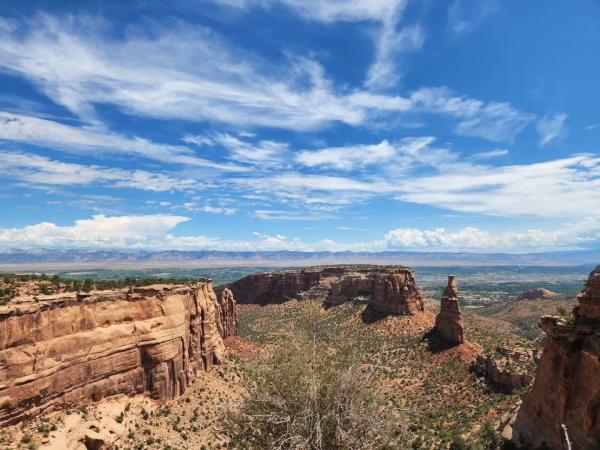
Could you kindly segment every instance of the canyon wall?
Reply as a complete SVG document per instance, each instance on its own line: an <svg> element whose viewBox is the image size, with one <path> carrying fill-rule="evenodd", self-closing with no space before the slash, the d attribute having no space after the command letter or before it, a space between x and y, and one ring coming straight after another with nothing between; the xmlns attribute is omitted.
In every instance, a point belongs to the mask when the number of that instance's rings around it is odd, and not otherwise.
<svg viewBox="0 0 600 450"><path fill-rule="evenodd" d="M592 449L600 446L600 265L590 275L585 288L578 296L579 305L574 308L574 321L569 321L553 316L542 316L541 326L546 333L544 348L535 376L533 387L523 398L523 402L513 425L513 438L516 442L538 446L544 443L552 449L567 449L566 438L567 434L574 450Z"/></svg>
<svg viewBox="0 0 600 450"><path fill-rule="evenodd" d="M231 292L222 294L219 302L210 280L202 280L193 285L155 285L127 290L101 291L88 294L65 294L32 298L27 301L0 307L0 426L54 410L85 405L111 395L122 394L130 395L146 393L157 400L170 399L182 394L199 370L208 370L224 356L223 336L235 334L235 304Z"/></svg>
<svg viewBox="0 0 600 450"><path fill-rule="evenodd" d="M404 315L412 315L424 311L424 303L416 283L412 270L405 268L394 268L387 271L360 273L346 275L331 284L331 290L325 301L328 305L336 305L350 300L357 297L363 296L368 298L369 306L374 310L379 312Z"/></svg>
<svg viewBox="0 0 600 450"><path fill-rule="evenodd" d="M304 269L264 273L250 275L218 289L230 288L238 303L252 303L261 305L284 302L293 299L307 299L321 301L330 306L342 303L361 296L368 298L369 304L373 310L393 314L411 315L424 310L423 300L417 286L412 270L404 266L344 265L317 266Z"/></svg>
<svg viewBox="0 0 600 450"><path fill-rule="evenodd" d="M321 271L313 270L301 270L295 271L269 272L249 275L233 283L226 286L232 292L238 304L246 304L250 303L263 305L275 303L281 303L297 297L299 293L309 290L312 287L318 285L321 278Z"/></svg>

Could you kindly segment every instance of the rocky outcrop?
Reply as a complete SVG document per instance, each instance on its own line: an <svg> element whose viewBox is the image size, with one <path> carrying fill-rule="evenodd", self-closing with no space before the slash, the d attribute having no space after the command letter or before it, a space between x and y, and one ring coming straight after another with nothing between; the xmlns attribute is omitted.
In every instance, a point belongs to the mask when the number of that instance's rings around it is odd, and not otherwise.
<svg viewBox="0 0 600 450"><path fill-rule="evenodd" d="M238 303L270 304L283 302L293 299L306 299L323 301L329 305L336 305L361 296L368 300L373 310L393 314L411 315L424 310L423 300L416 284L412 270L403 266L347 265L321 266L311 267L301 270L293 270L249 275L235 282L222 287L230 289Z"/></svg>
<svg viewBox="0 0 600 450"><path fill-rule="evenodd" d="M436 318L435 330L441 339L446 342L455 345L459 345L465 343L464 334L464 327L458 301L458 290L454 274L448 277L448 284L442 295L440 310Z"/></svg>
<svg viewBox="0 0 600 450"><path fill-rule="evenodd" d="M87 404L115 394L131 395L145 393L158 400L170 399L182 394L199 370L208 370L224 356L223 336L235 333L235 304L230 294L224 294L219 302L208 279L192 285L158 285L122 290L93 292L89 294L65 294L54 296L43 296L15 305L0 307L0 425L17 422L44 412Z"/></svg>
<svg viewBox="0 0 600 450"><path fill-rule="evenodd" d="M546 289L540 288L537 288L524 291L521 294L514 298L515 301L526 300L552 299L556 297L556 293Z"/></svg>
<svg viewBox="0 0 600 450"><path fill-rule="evenodd" d="M229 289L225 288L220 293L220 298L218 312L218 318L217 322L219 333L224 338L237 335L237 325L236 302L234 299L233 294Z"/></svg>
<svg viewBox="0 0 600 450"><path fill-rule="evenodd" d="M532 369L537 361L537 352L521 348L516 348L510 349L502 347L498 348L495 355L477 355L473 367L476 373L486 378L492 385L509 390L518 389L522 387L527 386L533 381Z"/></svg>
<svg viewBox="0 0 600 450"><path fill-rule="evenodd" d="M330 293L324 302L331 305L339 304L361 296L368 298L369 306L375 311L403 315L413 315L424 310L424 303L415 281L413 272L407 268L396 268L388 271L346 275L339 280L332 283Z"/></svg>
<svg viewBox="0 0 600 450"><path fill-rule="evenodd" d="M321 271L315 270L300 270L295 271L269 272L249 275L237 281L226 286L233 294L236 300L240 304L258 304L263 305L275 303L281 303L296 298L302 292L307 291L314 286L318 285L321 279L322 275Z"/></svg>
<svg viewBox="0 0 600 450"><path fill-rule="evenodd" d="M600 265L590 275L585 288L578 297L579 305L574 308L574 321L569 321L553 316L542 316L541 326L546 334L543 352L535 376L535 381L530 391L524 396L522 405L513 424L513 438L516 442L538 446L544 443L551 448L560 449L567 448L563 424L566 429L574 450L597 448L600 438Z"/></svg>

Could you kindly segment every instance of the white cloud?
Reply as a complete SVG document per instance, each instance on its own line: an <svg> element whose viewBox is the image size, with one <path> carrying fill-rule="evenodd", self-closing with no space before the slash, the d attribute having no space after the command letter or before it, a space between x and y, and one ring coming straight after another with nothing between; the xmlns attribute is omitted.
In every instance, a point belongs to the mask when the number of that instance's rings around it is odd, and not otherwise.
<svg viewBox="0 0 600 450"><path fill-rule="evenodd" d="M536 128L539 138L539 144L543 146L564 136L564 126L568 116L564 113L557 113L553 115L547 115L537 121Z"/></svg>
<svg viewBox="0 0 600 450"><path fill-rule="evenodd" d="M152 246L158 241L164 239L167 233L177 225L190 219L181 216L161 215L131 216L119 216L109 217L102 215L96 215L89 219L76 220L73 226L60 226L53 223L44 222L20 228L0 229L0 245L15 247L21 246L56 247L119 247L123 248Z"/></svg>
<svg viewBox="0 0 600 450"><path fill-rule="evenodd" d="M226 148L229 152L229 157L232 161L253 164L260 164L263 168L267 162L276 166L282 165L289 149L286 143L269 140L261 140L255 143L251 143L240 139L227 133L217 133L213 138L215 144L219 144Z"/></svg>
<svg viewBox="0 0 600 450"><path fill-rule="evenodd" d="M313 167L330 168L345 171L349 171L374 165L380 165L394 160L404 154L414 155L433 142L434 139L430 137L421 137L417 138L405 138L396 143L390 144L386 139L377 144L370 144L327 148L314 151L303 150L297 155L296 160L301 164L307 167Z"/></svg>
<svg viewBox="0 0 600 450"><path fill-rule="evenodd" d="M523 113L517 110L507 103L494 102L480 108L476 116L464 120L457 125L456 130L459 135L474 137L481 137L494 142L507 141L512 141L516 135L520 133L535 117L534 115Z"/></svg>
<svg viewBox="0 0 600 450"><path fill-rule="evenodd" d="M389 248L398 249L413 249L443 251L504 251L521 252L566 249L577 248L584 244L600 239L600 217L595 219L566 225L562 228L549 230L535 229L529 229L520 231L512 230L495 233L472 227L468 227L452 232L442 228L427 230L412 228L402 228L391 230L385 234L384 238Z"/></svg>
<svg viewBox="0 0 600 450"><path fill-rule="evenodd" d="M99 129L72 126L49 120L23 115L8 113L0 111L0 140L21 142L49 147L61 151L65 150L83 152L89 156L91 150L108 154L115 153L125 153L169 163L189 165L227 171L242 172L247 169L231 164L221 164L208 160L195 157L187 147L164 144L158 144L142 138L137 137L129 138Z"/></svg>
<svg viewBox="0 0 600 450"><path fill-rule="evenodd" d="M206 205L199 209L203 212L212 214L233 215L237 211L235 208L229 207L216 207L208 205Z"/></svg>
<svg viewBox="0 0 600 450"><path fill-rule="evenodd" d="M455 231L448 231L442 228L427 230L412 228L402 228L391 230L384 235L383 239L366 242L340 243L328 238L308 243L296 237L289 238L281 234L270 235L258 232L252 233L257 240L228 240L200 235L175 235L171 232L181 223L188 221L187 217L167 215L113 216L96 215L89 219L76 220L73 225L62 226L52 223L44 222L19 228L0 229L0 245L6 247L43 248L116 248L206 250L255 251L268 250L328 251L377 251L395 249L435 251L504 251L521 252L546 250L574 249L600 239L600 219L596 217L565 225L561 228L547 230L535 229L495 233L471 227Z"/></svg>
<svg viewBox="0 0 600 450"><path fill-rule="evenodd" d="M400 70L398 66L397 54L416 50L421 48L425 39L424 33L421 27L417 25L411 26L407 26L398 31L396 29L398 25L396 15L394 15L383 22L382 29L375 41L376 46L375 59L373 63L370 67L367 74L366 86L372 89L382 89L394 86L400 80Z"/></svg>
<svg viewBox="0 0 600 450"><path fill-rule="evenodd" d="M302 211L276 210L256 210L254 213L254 217L264 220L293 221L308 221L330 219L334 217L326 214Z"/></svg>
<svg viewBox="0 0 600 450"><path fill-rule="evenodd" d="M500 166L474 165L462 164L455 167L451 165L437 175L409 178L400 182L398 188L401 193L398 198L405 201L431 205L455 211L468 212L509 217L522 216L530 216L552 218L574 218L597 214L597 207L600 203L600 157L589 155L580 155L562 159L531 164Z"/></svg>
<svg viewBox="0 0 600 450"><path fill-rule="evenodd" d="M474 154L468 159L473 160L481 160L494 158L506 155L508 154L508 150L506 149L496 149L490 151L482 152Z"/></svg>
<svg viewBox="0 0 600 450"><path fill-rule="evenodd" d="M151 33L143 34L130 29L124 40L110 40L100 20L81 17L60 18L45 16L37 16L16 26L0 26L0 66L26 77L43 90L46 95L87 121L96 121L94 105L101 102L116 105L125 113L166 119L174 118L195 121L214 121L237 125L270 126L298 129L309 129L336 121L354 124L364 121L364 111L350 107L344 97L335 93L318 64L306 59L294 58L279 68L245 51L237 50L218 35L202 27L170 22L168 27L155 26Z"/></svg>
<svg viewBox="0 0 600 450"><path fill-rule="evenodd" d="M498 0L454 0L448 10L448 23L451 31L458 35L472 31L484 21L489 16L497 12L500 6Z"/></svg>
<svg viewBox="0 0 600 450"><path fill-rule="evenodd" d="M504 141L510 141L535 119L535 115L523 112L506 103L500 102L486 103L480 100L463 96L457 95L447 88L443 87L426 87L414 91L407 97L381 95L363 92L358 92L351 95L350 100L355 105L367 108L373 108L382 111L388 111L437 114L460 120L455 129L456 133L464 136L484 138L495 142Z"/></svg>
<svg viewBox="0 0 600 450"><path fill-rule="evenodd" d="M46 157L28 153L0 151L0 174L5 177L22 180L32 184L74 186L100 184L115 188L129 188L157 192L175 190L196 190L203 187L198 181L180 176L141 170L130 170L72 163L67 163L50 159Z"/></svg>
<svg viewBox="0 0 600 450"><path fill-rule="evenodd" d="M182 141L187 143L196 145L201 147L206 146L212 146L216 145L214 139L208 136L198 135L185 135L182 139Z"/></svg>
<svg viewBox="0 0 600 450"><path fill-rule="evenodd" d="M374 60L368 71L365 85L371 89L378 89L392 87L400 77L396 59L399 53L415 50L422 46L424 39L424 33L419 25L407 26L398 29L402 14L408 2L407 0L264 0L215 0L221 4L238 8L285 6L300 16L308 20L327 23L338 22L378 22L380 27L373 35L375 54Z"/></svg>
<svg viewBox="0 0 600 450"><path fill-rule="evenodd" d="M405 3L405 0L214 0L214 2L223 5L243 9L254 7L262 7L266 8L283 5L305 18L311 20L325 22L337 22L382 21L396 10L399 4Z"/></svg>
<svg viewBox="0 0 600 450"><path fill-rule="evenodd" d="M378 95L368 91L335 86L319 63L312 59L289 55L285 61L264 60L246 50L239 50L219 35L202 27L170 22L168 27L155 24L147 34L131 28L121 40L108 38L107 25L96 18L36 16L16 24L0 18L0 68L27 78L54 101L66 107L87 123L99 125L95 104L113 104L126 114L163 119L180 119L197 122L210 121L241 127L263 126L300 130L314 129L337 122L355 126L369 123L383 114L418 112L441 114L467 121L457 128L459 133L496 140L510 139L529 123L531 117L503 103L486 104L478 100L455 96L446 89L419 89L409 97ZM405 1L354 1L355 9L346 2L287 2L294 8L320 20L389 21L390 11L402 10ZM386 68L397 50L415 47L423 40L418 26L393 32L377 52L372 72L385 74L372 77L390 80L390 71L377 69L378 64ZM183 151L182 146L158 146L136 138L125 141L113 135L114 147L128 147L130 151L163 154ZM60 132L74 140L84 139L72 130L61 127ZM188 157L191 164L204 164L198 157L177 156L182 164ZM193 143L193 136L188 136L186 142Z"/></svg>

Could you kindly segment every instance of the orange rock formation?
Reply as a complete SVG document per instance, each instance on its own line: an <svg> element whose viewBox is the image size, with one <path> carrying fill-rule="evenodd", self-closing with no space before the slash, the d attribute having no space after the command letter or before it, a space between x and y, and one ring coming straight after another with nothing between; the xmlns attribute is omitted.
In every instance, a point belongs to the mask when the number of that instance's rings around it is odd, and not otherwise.
<svg viewBox="0 0 600 450"><path fill-rule="evenodd" d="M369 306L375 311L386 313L405 315L413 315L424 310L424 303L415 281L413 272L407 268L400 268L385 272L375 272L363 274L355 274L347 275L331 284L331 291L326 299L326 303L333 305L342 303L356 297L365 296L369 297Z"/></svg>
<svg viewBox="0 0 600 450"><path fill-rule="evenodd" d="M182 394L198 370L208 370L224 356L223 335L235 334L235 304L230 292L225 294L219 302L208 279L192 285L155 285L131 290L101 291L83 295L63 294L0 307L0 426L54 410L84 405L112 395L147 393L155 399L169 399Z"/></svg>
<svg viewBox="0 0 600 450"><path fill-rule="evenodd" d="M574 308L574 324L553 316L542 316L541 326L547 335L540 362L536 371L534 384L531 390L525 395L513 427L513 438L516 442L538 446L544 443L552 449L565 449L567 434L575 450L596 448L600 442L600 265L590 275L585 288L578 296L579 305Z"/></svg>
<svg viewBox="0 0 600 450"><path fill-rule="evenodd" d="M458 290L454 274L448 277L448 284L443 293L440 311L436 318L436 322L435 329L441 338L445 341L452 344L459 345L465 343L464 334L464 327L458 301Z"/></svg>

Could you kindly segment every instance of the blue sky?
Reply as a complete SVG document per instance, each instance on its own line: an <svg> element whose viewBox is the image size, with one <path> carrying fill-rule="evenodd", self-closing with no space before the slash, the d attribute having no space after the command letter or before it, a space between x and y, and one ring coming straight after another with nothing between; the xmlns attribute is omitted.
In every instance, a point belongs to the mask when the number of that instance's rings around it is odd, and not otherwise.
<svg viewBox="0 0 600 450"><path fill-rule="evenodd" d="M519 252L600 248L600 57L600 4L596 1L451 0L250 0L102 2L3 1L0 14L0 247L198 249L235 250L331 250L500 251Z"/></svg>

